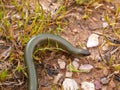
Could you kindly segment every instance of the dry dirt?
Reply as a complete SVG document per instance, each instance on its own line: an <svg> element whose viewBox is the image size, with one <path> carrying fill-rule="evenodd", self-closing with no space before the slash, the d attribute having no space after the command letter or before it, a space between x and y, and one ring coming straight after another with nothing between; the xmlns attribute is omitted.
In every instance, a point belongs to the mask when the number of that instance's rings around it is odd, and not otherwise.
<svg viewBox="0 0 120 90"><path fill-rule="evenodd" d="M112 2L113 3L102 2L100 6L98 8L96 3L95 5L89 7L77 5L74 5L67 7L67 13L64 17L62 21L65 22L67 22L67 25L62 27L62 28L64 31L59 33L59 35L67 40L75 46L75 47L79 47L80 44L90 51L91 53L91 55L87 57L81 58L80 56L79 61L79 65L84 64L90 64L94 66L93 70L91 72L87 73L83 73L73 72L72 78L76 80L79 86L81 85L81 82L86 81L92 81L90 82L100 81L101 76L102 77L111 75L114 71L110 67L107 62L108 61L100 61L96 60L96 56L101 54L107 57L110 57L110 55L102 50L101 48L97 47L91 48L87 48L86 46L88 38L92 33L99 33L101 34L103 30L103 19L107 13L108 13L112 21L113 18L114 20L114 16L116 8L120 5L120 3ZM68 54L64 52L60 51L58 52L46 51L46 53L42 53L38 54L38 57L40 57L40 59L39 61L35 61L35 64L37 68L38 75L39 89L37 90L53 90L53 89L50 88L52 87L56 88L54 90L61 90L61 85L65 77L64 75L54 87L52 84L54 79L54 78L56 75L56 73L62 73L65 74L65 73L67 69L66 68L62 70L58 67L57 59L64 59L65 63L67 64L74 60L75 57ZM17 73L18 76L15 76L23 82L23 83L19 85L0 85L0 90L27 90L27 78L23 75L20 74L22 73ZM107 89L99 89L102 90L120 90L119 84L120 85L119 81L115 80L113 75L110 77L110 81L108 84L100 86L103 88L103 87ZM50 67L51 67L56 70L56 71L57 72L51 76L46 71L47 64L49 68ZM112 31L109 26L104 33L109 36L109 35L114 36L112 33ZM99 36L99 43L100 41L99 47L104 41L104 40L103 36ZM47 7L48 9L49 7L47 0L46 0L41 3L41 4ZM85 19L83 19L83 16L86 14L84 13L89 13L89 18ZM107 53L108 52L114 51L110 49L114 47L113 46L109 46L107 49ZM6 62L6 64L4 68L11 66L10 64ZM120 58L116 57L117 62L116 60L115 62L119 63ZM0 51L1 54L3 52L5 48L2 47L2 49ZM52 6L51 5L51 9L55 6L54 5L57 7L56 2L55 2L52 8ZM119 50L113 55L119 55ZM1 62L0 65L3 65ZM15 67L11 67L11 69L13 68ZM118 27L120 24L120 23L117 24L119 24ZM56 68L57 66L57 70Z"/></svg>

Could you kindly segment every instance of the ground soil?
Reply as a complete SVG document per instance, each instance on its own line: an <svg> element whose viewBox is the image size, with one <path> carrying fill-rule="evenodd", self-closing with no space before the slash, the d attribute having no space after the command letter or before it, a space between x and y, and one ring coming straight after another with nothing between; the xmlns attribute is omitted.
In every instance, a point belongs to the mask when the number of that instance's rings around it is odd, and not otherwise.
<svg viewBox="0 0 120 90"><path fill-rule="evenodd" d="M120 5L120 3L112 2L113 3L103 2L102 1L101 6L98 7L93 5L94 6L85 7L87 6L82 5L78 5L74 4L67 7L67 13L63 19L62 20L63 22L67 22L67 24L66 26L62 26L62 28L64 31L59 33L59 35L67 40L73 45L76 47L79 47L80 45L80 44L85 47L84 48L89 50L91 53L91 55L87 57L82 57L78 58L79 60L79 65L84 64L90 64L94 66L93 70L91 72L87 73L79 73L73 72L73 74L71 78L75 79L79 86L80 84L81 86L81 82L86 81L92 81L92 82L96 81L100 81L100 78L106 76L108 76L114 72L110 67L105 61L100 61L99 63L97 59L96 61L96 55L99 55L101 51L102 54L103 53L105 52L98 48L100 47L88 48L86 47L87 41L89 37L92 33L102 33L103 29L103 20L107 12L111 18L112 19L113 19L116 8ZM65 76L60 79L60 82L52 86L54 78L56 75L57 74L51 76L47 73L45 69L47 66L48 65L54 66L55 69L58 65L57 60L60 59L64 59L65 63L67 64L74 60L75 57L66 53L61 51L57 52L49 51L44 52L46 53L41 53L37 54L40 59L41 60L36 60L35 63L37 70L39 86L39 89L37 90L53 90L50 88L54 86L55 90L62 90L61 87L62 81L64 80ZM25 76L18 73L15 74L18 75L17 78L24 82L23 83L19 85L0 85L0 90L27 90L27 79ZM113 80L113 84L110 83L110 82L106 85L102 85L102 87L107 88L103 90L118 90L120 89L119 85L119 81L115 80L114 81L113 75L110 79L111 83ZM55 72L60 73L66 74L65 73L67 69L66 68L62 70L58 67L58 71ZM105 33L111 35L112 35L112 31L109 27ZM104 40L102 36L100 36L99 38L100 46L104 41ZM84 13L89 13L89 17L86 19L85 19L82 17L86 14ZM4 51L3 47L0 51L1 53ZM109 51L112 47L109 47L108 50ZM117 62L119 62L120 58L119 57ZM44 5L45 3L41 3ZM47 7L47 3L46 3L46 7ZM47 2L47 0L44 1Z"/></svg>

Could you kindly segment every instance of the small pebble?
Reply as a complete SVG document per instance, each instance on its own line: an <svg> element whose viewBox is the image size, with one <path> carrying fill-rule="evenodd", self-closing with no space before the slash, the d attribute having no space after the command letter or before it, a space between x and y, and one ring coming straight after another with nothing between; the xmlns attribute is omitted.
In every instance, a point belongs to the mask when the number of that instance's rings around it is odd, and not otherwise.
<svg viewBox="0 0 120 90"><path fill-rule="evenodd" d="M109 79L105 77L102 77L100 80L100 82L104 85L108 84L109 83Z"/></svg>
<svg viewBox="0 0 120 90"><path fill-rule="evenodd" d="M105 21L105 18L101 17L100 19L101 21Z"/></svg>
<svg viewBox="0 0 120 90"><path fill-rule="evenodd" d="M5 41L1 40L0 41L0 45L3 44L5 44Z"/></svg>
<svg viewBox="0 0 120 90"><path fill-rule="evenodd" d="M65 69L66 64L65 61L64 61L60 59L58 59L58 63L60 67L60 69Z"/></svg>
<svg viewBox="0 0 120 90"><path fill-rule="evenodd" d="M89 48L93 47L97 47L99 44L98 36L99 37L97 34L91 34L88 39L87 44L88 49Z"/></svg>
<svg viewBox="0 0 120 90"><path fill-rule="evenodd" d="M66 72L65 76L68 77L72 77L73 72Z"/></svg>
<svg viewBox="0 0 120 90"><path fill-rule="evenodd" d="M80 60L78 58L74 58L74 62L75 61L79 62Z"/></svg>
<svg viewBox="0 0 120 90"><path fill-rule="evenodd" d="M100 90L102 87L101 83L100 82L96 80L95 82L94 80L95 88L96 90Z"/></svg>
<svg viewBox="0 0 120 90"><path fill-rule="evenodd" d="M95 90L95 86L94 83L90 82L85 82L87 81L83 82L82 81L81 86L82 90Z"/></svg>
<svg viewBox="0 0 120 90"><path fill-rule="evenodd" d="M107 22L103 22L103 28L104 28L108 27L108 23Z"/></svg>
<svg viewBox="0 0 120 90"><path fill-rule="evenodd" d="M63 60L67 59L66 58L65 55L62 55L61 58ZM68 39L67 38L67 40L68 40Z"/></svg>
<svg viewBox="0 0 120 90"><path fill-rule="evenodd" d="M63 82L62 87L63 85L63 90L79 90L78 84L77 83L74 79L66 78L65 79Z"/></svg>
<svg viewBox="0 0 120 90"><path fill-rule="evenodd" d="M78 33L79 31L79 30L75 28L76 29L73 29L74 34L75 33Z"/></svg>
<svg viewBox="0 0 120 90"><path fill-rule="evenodd" d="M76 70L77 69L79 68L79 63L77 61L73 61L72 64Z"/></svg>
<svg viewBox="0 0 120 90"><path fill-rule="evenodd" d="M93 66L89 64L83 64L85 65L81 65L79 68L80 71L83 72L90 72L93 68Z"/></svg>
<svg viewBox="0 0 120 90"><path fill-rule="evenodd" d="M105 44L102 48L103 51L105 51L109 49L108 47L110 46L107 44Z"/></svg>
<svg viewBox="0 0 120 90"><path fill-rule="evenodd" d="M96 55L95 58L96 61L101 62L102 60L102 58L98 55Z"/></svg>

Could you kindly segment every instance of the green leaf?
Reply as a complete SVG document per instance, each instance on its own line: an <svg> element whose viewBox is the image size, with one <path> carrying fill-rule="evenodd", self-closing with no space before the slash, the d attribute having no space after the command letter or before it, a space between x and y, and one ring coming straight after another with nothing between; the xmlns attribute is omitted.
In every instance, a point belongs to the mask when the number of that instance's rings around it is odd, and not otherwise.
<svg viewBox="0 0 120 90"><path fill-rule="evenodd" d="M8 75L8 71L6 70L4 70L0 72L0 81L5 80L6 79Z"/></svg>
<svg viewBox="0 0 120 90"><path fill-rule="evenodd" d="M84 3L86 0L76 0L76 4L80 4L80 5Z"/></svg>
<svg viewBox="0 0 120 90"><path fill-rule="evenodd" d="M120 64L117 64L113 65L113 67L115 71L120 70Z"/></svg>
<svg viewBox="0 0 120 90"><path fill-rule="evenodd" d="M116 11L116 15L119 15L120 11L120 6L119 6Z"/></svg>
<svg viewBox="0 0 120 90"><path fill-rule="evenodd" d="M19 63L15 70L15 71L22 72L27 78L27 74L24 69Z"/></svg>
<svg viewBox="0 0 120 90"><path fill-rule="evenodd" d="M86 19L90 18L88 17L90 16L86 14L81 18Z"/></svg>
<svg viewBox="0 0 120 90"><path fill-rule="evenodd" d="M108 23L109 25L111 21L108 15L109 14L105 15L105 19Z"/></svg>
<svg viewBox="0 0 120 90"><path fill-rule="evenodd" d="M109 64L112 65L114 60L114 56L113 54L110 58Z"/></svg>
<svg viewBox="0 0 120 90"><path fill-rule="evenodd" d="M4 12L0 11L0 21L3 17L3 13Z"/></svg>

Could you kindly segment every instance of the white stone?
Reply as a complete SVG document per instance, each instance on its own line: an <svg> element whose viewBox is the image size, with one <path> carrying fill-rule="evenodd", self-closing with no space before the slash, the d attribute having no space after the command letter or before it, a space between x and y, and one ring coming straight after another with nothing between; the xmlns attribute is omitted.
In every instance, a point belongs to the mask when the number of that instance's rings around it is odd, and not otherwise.
<svg viewBox="0 0 120 90"><path fill-rule="evenodd" d="M82 81L81 86L82 90L95 90L95 86L94 83L90 82L85 82L87 81L83 82Z"/></svg>
<svg viewBox="0 0 120 90"><path fill-rule="evenodd" d="M103 28L105 28L109 25L108 24L107 22L103 22Z"/></svg>
<svg viewBox="0 0 120 90"><path fill-rule="evenodd" d="M77 69L79 68L79 63L77 61L73 61L72 64L76 70Z"/></svg>
<svg viewBox="0 0 120 90"><path fill-rule="evenodd" d="M104 85L108 84L109 82L109 78L103 77L100 79L100 82Z"/></svg>
<svg viewBox="0 0 120 90"><path fill-rule="evenodd" d="M58 59L58 63L60 67L60 69L65 69L66 64L65 61L64 61L60 59Z"/></svg>
<svg viewBox="0 0 120 90"><path fill-rule="evenodd" d="M79 62L80 60L78 58L74 58L74 62L75 61Z"/></svg>
<svg viewBox="0 0 120 90"><path fill-rule="evenodd" d="M93 68L93 66L89 64L83 64L85 65L81 65L79 68L80 71L83 72L90 72Z"/></svg>
<svg viewBox="0 0 120 90"><path fill-rule="evenodd" d="M87 42L87 46L88 48L93 47L97 47L99 44L99 40L97 39L100 37L96 34L91 34L89 37Z"/></svg>
<svg viewBox="0 0 120 90"><path fill-rule="evenodd" d="M63 90L78 90L79 88L77 83L74 79L66 78L65 79L63 82L62 87L63 85Z"/></svg>

